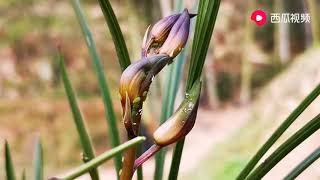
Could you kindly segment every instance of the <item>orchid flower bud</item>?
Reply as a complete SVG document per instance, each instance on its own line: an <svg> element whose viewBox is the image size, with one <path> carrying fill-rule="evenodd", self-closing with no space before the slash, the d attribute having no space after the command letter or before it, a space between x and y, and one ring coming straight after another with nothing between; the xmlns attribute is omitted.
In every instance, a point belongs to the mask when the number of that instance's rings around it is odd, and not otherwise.
<svg viewBox="0 0 320 180"><path fill-rule="evenodd" d="M187 9L185 9L179 18L175 23L170 32L166 40L160 49L159 55L160 54L166 54L173 58L179 54L184 47L188 39L190 26L190 16Z"/></svg>
<svg viewBox="0 0 320 180"><path fill-rule="evenodd" d="M156 145L161 146L166 146L175 142L186 136L191 130L193 127L196 119L197 111L199 103L199 99L201 88L201 83L200 81L196 81L192 88L186 96L176 112L164 123L154 132L153 137Z"/></svg>
<svg viewBox="0 0 320 180"><path fill-rule="evenodd" d="M150 25L147 29L145 33L142 45L142 53L141 53L143 57L146 57L150 49L154 43L158 46L155 48L156 52L155 54L159 54L159 47L161 47L168 39L173 29L176 32L171 35L173 37L169 38L172 39L175 35L179 29L184 19L188 22L182 26L188 26L187 30L189 33L190 19L196 16L196 14L189 14L188 10L186 8L182 13L171 15L164 18L160 20L150 29ZM185 41L187 40L188 36L188 33L187 33ZM180 47L183 48L185 43L184 41L183 46ZM179 54L180 51L175 52ZM180 18L183 17L183 19Z"/></svg>
<svg viewBox="0 0 320 180"><path fill-rule="evenodd" d="M163 44L169 34L170 31L173 26L176 22L180 16L182 14L175 14L166 17L158 21L152 28L150 32L150 38L154 40L154 42L156 42L162 44Z"/></svg>
<svg viewBox="0 0 320 180"><path fill-rule="evenodd" d="M120 84L119 93L121 98L121 102L123 110L123 121L129 135L133 136L138 135L139 130L139 126L142 109L142 102L146 99L147 93L155 75L159 73L159 71L172 59L166 55L155 55L147 58L143 58L140 60L130 65L123 73L120 80Z"/></svg>
<svg viewBox="0 0 320 180"><path fill-rule="evenodd" d="M143 97L143 93L148 90L148 87L152 81L154 76L168 63L171 58L169 56L165 55L155 55L147 58L143 58L140 60L130 65L122 74L120 81L120 86L119 91L121 98L123 102L126 98L126 94L132 103L136 97Z"/></svg>

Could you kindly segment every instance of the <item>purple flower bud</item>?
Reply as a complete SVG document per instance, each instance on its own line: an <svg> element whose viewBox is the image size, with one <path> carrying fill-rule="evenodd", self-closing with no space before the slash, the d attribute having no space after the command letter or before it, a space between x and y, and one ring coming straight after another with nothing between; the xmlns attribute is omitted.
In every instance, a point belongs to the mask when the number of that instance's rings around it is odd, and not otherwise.
<svg viewBox="0 0 320 180"><path fill-rule="evenodd" d="M154 42L161 44L166 40L167 36L168 36L171 29L174 25L180 16L182 14L175 14L166 17L158 21L152 28L150 32L150 38L153 39Z"/></svg>
<svg viewBox="0 0 320 180"><path fill-rule="evenodd" d="M174 58L181 50L184 46L188 38L190 22L190 19L196 16L198 14L190 14L186 8L182 13L171 15L164 18L160 20L150 29L150 25L145 33L144 38L142 45L142 51L141 53L142 57L146 57L151 54L159 54L159 50L162 49L161 52L169 55ZM163 48L161 47L166 44ZM171 43L175 42L175 44Z"/></svg>
<svg viewBox="0 0 320 180"><path fill-rule="evenodd" d="M160 54L166 54L173 58L178 55L187 42L189 34L190 22L190 16L187 9L185 9L172 28L166 40L160 49L159 55Z"/></svg>

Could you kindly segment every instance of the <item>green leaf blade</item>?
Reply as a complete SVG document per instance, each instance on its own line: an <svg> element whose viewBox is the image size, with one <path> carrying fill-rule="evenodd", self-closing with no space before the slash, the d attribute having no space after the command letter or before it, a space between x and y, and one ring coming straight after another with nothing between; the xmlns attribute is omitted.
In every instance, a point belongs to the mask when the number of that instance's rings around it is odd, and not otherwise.
<svg viewBox="0 0 320 180"><path fill-rule="evenodd" d="M15 172L14 167L11 156L10 148L8 143L9 142L5 141L5 162L6 176L7 180L16 180Z"/></svg>
<svg viewBox="0 0 320 180"><path fill-rule="evenodd" d="M109 0L98 0L102 11L104 15L106 21L109 28L110 34L111 32L112 37L116 50L119 61L122 71L124 70L131 64L128 51L126 45L125 41L118 22L115 15Z"/></svg>
<svg viewBox="0 0 320 180"><path fill-rule="evenodd" d="M320 114L319 114L301 128L293 135L278 147L274 152L247 177L246 180L254 180L263 178L272 168L288 154L305 140L309 137L315 132L320 129Z"/></svg>
<svg viewBox="0 0 320 180"><path fill-rule="evenodd" d="M117 122L112 100L110 94L109 88L107 84L107 81L105 76L104 69L97 51L96 44L93 37L83 13L82 12L79 0L72 0L72 4L82 31L83 35L85 38L86 42L92 62L94 66L94 69L96 73L104 105L105 115L107 121L109 132L108 130L112 148L120 145L120 140L119 133L117 127ZM120 170L122 166L121 153L115 157L115 167L117 174Z"/></svg>
<svg viewBox="0 0 320 180"><path fill-rule="evenodd" d="M319 147L314 151L306 158L301 162L290 172L288 174L284 179L285 180L293 180L297 177L312 164L318 159L320 158L320 147Z"/></svg>
<svg viewBox="0 0 320 180"><path fill-rule="evenodd" d="M101 154L95 158L84 164L76 168L63 177L59 178L50 178L51 180L56 179L71 180L76 178L95 168L99 166L108 160L121 153L129 148L137 145L143 142L143 141L147 138L139 136L137 137L132 139L112 149Z"/></svg>
<svg viewBox="0 0 320 180"><path fill-rule="evenodd" d="M37 142L36 147L35 145L34 162L34 174L35 180L42 180L44 179L43 173L44 175L43 170L44 172L43 167L43 163L44 165L43 158L43 150L42 145L40 139ZM23 177L25 177L24 175Z"/></svg>
<svg viewBox="0 0 320 180"><path fill-rule="evenodd" d="M70 81L68 77L67 71L62 56L60 56L60 66L61 74L63 82L68 99L69 103L73 116L74 121L80 140L83 150L83 161L87 161L94 158L95 157L94 152L94 150L92 146L91 140L87 132L84 121L81 114L77 101L76 96L73 89ZM93 180L95 180L99 179L99 177L97 169L92 169L90 172L90 176L91 176Z"/></svg>
<svg viewBox="0 0 320 180"><path fill-rule="evenodd" d="M320 83L297 107L287 118L273 133L270 137L261 147L257 152L251 159L240 173L237 178L239 180L245 179L252 170L263 156L272 146L288 128L300 115L320 94Z"/></svg>

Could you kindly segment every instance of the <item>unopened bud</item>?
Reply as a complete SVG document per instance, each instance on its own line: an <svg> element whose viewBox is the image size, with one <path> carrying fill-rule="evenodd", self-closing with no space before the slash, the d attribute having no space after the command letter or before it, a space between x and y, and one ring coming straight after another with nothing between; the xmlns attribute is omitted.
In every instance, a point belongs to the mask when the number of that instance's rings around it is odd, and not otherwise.
<svg viewBox="0 0 320 180"><path fill-rule="evenodd" d="M171 29L174 25L176 21L177 21L181 14L175 14L166 17L158 21L152 28L150 32L150 38L154 40L154 42L156 42L162 44L166 39L169 34L169 33Z"/></svg>
<svg viewBox="0 0 320 180"><path fill-rule="evenodd" d="M149 54L159 54L160 47L162 50L161 52L169 55L174 58L181 50L185 45L188 38L190 22L190 19L196 16L196 14L190 14L186 8L182 13L171 15L164 18L160 20L150 29L150 25L146 31L142 45L142 57L146 57L151 49L155 51ZM170 43L172 46L168 46ZM163 48L161 47L166 44ZM171 43L175 43L177 44L171 44Z"/></svg>
<svg viewBox="0 0 320 180"><path fill-rule="evenodd" d="M171 59L170 57L164 54L162 55L156 55L145 58L143 58L140 60L130 65L123 73L120 80L120 86L119 91L123 107L124 107L127 96L130 101L132 106L134 100L139 97L143 100L145 100L143 96L145 91L148 91L150 85L154 77Z"/></svg>
<svg viewBox="0 0 320 180"><path fill-rule="evenodd" d="M196 119L197 111L199 103L199 99L201 88L201 83L200 81L196 81L192 88L186 96L176 112L164 123L154 132L153 136L155 143L159 146L166 146L175 142L186 136L191 130L193 127Z"/></svg>
<svg viewBox="0 0 320 180"><path fill-rule="evenodd" d="M159 55L160 54L166 54L173 58L179 54L184 47L188 39L189 34L190 22L190 16L187 9L185 9L172 28L166 40L160 49Z"/></svg>

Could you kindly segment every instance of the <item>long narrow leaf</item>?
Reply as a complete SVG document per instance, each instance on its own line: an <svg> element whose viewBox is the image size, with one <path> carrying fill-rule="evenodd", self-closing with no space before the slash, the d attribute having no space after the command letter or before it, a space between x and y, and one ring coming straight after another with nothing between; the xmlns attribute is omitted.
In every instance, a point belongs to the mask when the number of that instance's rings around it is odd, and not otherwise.
<svg viewBox="0 0 320 180"><path fill-rule="evenodd" d="M273 153L246 178L246 180L253 180L260 179L266 175L274 166L288 154L295 148L314 133L315 132L320 129L320 114L319 114L315 117L300 129L293 135L276 149Z"/></svg>
<svg viewBox="0 0 320 180"><path fill-rule="evenodd" d="M319 96L320 92L320 83L301 103L287 118L274 132L270 137L257 152L251 159L245 167L238 176L237 178L238 180L242 180L246 178L247 176L252 170L263 156L270 148L280 137L286 130L312 102Z"/></svg>
<svg viewBox="0 0 320 180"><path fill-rule="evenodd" d="M198 15L196 23L195 34L193 42L191 59L190 64L188 76L187 87L186 89L189 91L196 79L200 78L207 53L211 38L215 23L220 4L220 0L209 0L211 1L204 0L200 0L198 11ZM169 180L173 180L177 179L178 175L181 158L184 144L184 139L177 143L174 151L170 169L169 176Z"/></svg>
<svg viewBox="0 0 320 180"><path fill-rule="evenodd" d="M21 178L22 180L26 180L26 172L24 168L22 174Z"/></svg>
<svg viewBox="0 0 320 180"><path fill-rule="evenodd" d="M132 139L108 151L103 153L95 158L84 164L83 164L70 172L66 175L65 176L60 178L55 177L49 179L53 180L61 179L66 180L71 180L76 178L97 167L105 162L110 159L119 154L120 154L127 149L138 144L142 143L145 139L145 137L141 137L141 136Z"/></svg>
<svg viewBox="0 0 320 180"><path fill-rule="evenodd" d="M35 147L34 162L34 172L35 180L43 180L43 150L42 145L40 139L39 139Z"/></svg>
<svg viewBox="0 0 320 180"><path fill-rule="evenodd" d="M109 0L98 0L102 11L104 15L106 21L108 25L110 32L112 36L113 40L115 46L119 61L122 71L128 66L130 65L130 60L128 51L119 25L110 3Z"/></svg>
<svg viewBox="0 0 320 180"><path fill-rule="evenodd" d="M141 165L138 169L137 167L137 180L143 180L143 169ZM140 144L137 148L138 157L143 153L143 149L142 151L143 147L143 144Z"/></svg>
<svg viewBox="0 0 320 180"><path fill-rule="evenodd" d="M313 152L305 159L294 168L284 179L285 180L293 180L297 177L306 169L313 163L318 159L320 158L320 147L319 147Z"/></svg>
<svg viewBox="0 0 320 180"><path fill-rule="evenodd" d="M81 27L83 35L85 38L86 42L95 70L98 80L99 85L103 100L105 112L105 115L107 120L109 131L108 130L111 143L111 146L114 147L118 146L120 143L119 133L117 127L117 123L116 117L113 106L108 85L106 79L103 67L95 45L95 42L93 38L87 22L81 10L79 0L72 0L72 4L75 12L77 16L78 21ZM122 165L121 158L121 154L120 154L115 157L115 167L117 174L118 175Z"/></svg>
<svg viewBox="0 0 320 180"><path fill-rule="evenodd" d="M95 155L94 154L94 149L93 149L91 141L86 129L80 110L78 106L77 100L67 73L63 58L61 56L60 59L60 64L61 74L65 89L68 99L70 107L72 111L74 122L76 126L83 150L83 160L85 161L93 159ZM92 169L90 172L90 176L91 176L93 180L95 180L99 179L99 177L97 169Z"/></svg>
<svg viewBox="0 0 320 180"><path fill-rule="evenodd" d="M16 179L15 174L13 163L11 158L11 154L8 142L6 140L5 142L5 162L6 176L7 180L14 180Z"/></svg>

